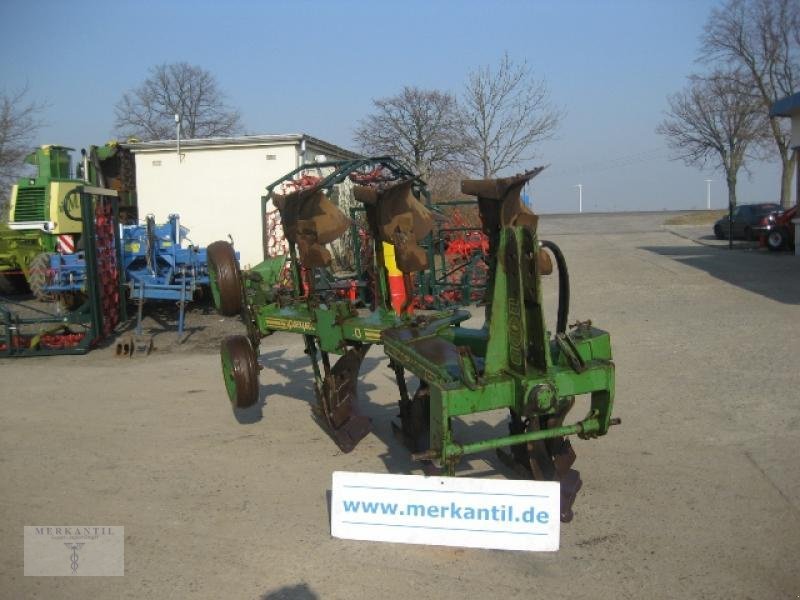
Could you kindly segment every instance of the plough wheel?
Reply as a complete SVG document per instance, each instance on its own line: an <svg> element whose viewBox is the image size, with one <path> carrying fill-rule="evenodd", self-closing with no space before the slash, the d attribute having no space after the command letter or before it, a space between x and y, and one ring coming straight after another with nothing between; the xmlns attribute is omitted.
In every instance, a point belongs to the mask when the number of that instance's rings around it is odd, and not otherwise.
<svg viewBox="0 0 800 600"><path fill-rule="evenodd" d="M208 268L211 294L215 307L219 313L225 316L233 316L240 312L242 303L240 273L234 250L230 243L223 241L217 241L207 246Z"/></svg>
<svg viewBox="0 0 800 600"><path fill-rule="evenodd" d="M558 437L519 445L511 447L514 461L536 480L549 481L558 481L561 486L561 522L570 522L574 516L572 506L582 483L579 472L571 468L577 458L568 438ZM510 434L516 434L561 426L567 413L571 407L571 403L558 414L546 416L532 416L524 421L515 412L511 410Z"/></svg>
<svg viewBox="0 0 800 600"><path fill-rule="evenodd" d="M259 369L256 352L248 338L241 335L227 336L221 343L221 357L223 376L229 398L234 408L247 408L253 405L258 401L259 391L258 375Z"/></svg>

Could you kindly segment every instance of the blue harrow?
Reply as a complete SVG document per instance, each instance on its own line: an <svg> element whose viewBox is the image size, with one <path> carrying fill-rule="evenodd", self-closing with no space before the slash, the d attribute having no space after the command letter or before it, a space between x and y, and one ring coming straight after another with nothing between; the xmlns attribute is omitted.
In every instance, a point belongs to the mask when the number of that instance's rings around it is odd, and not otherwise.
<svg viewBox="0 0 800 600"><path fill-rule="evenodd" d="M178 330L179 338L184 332L185 306L200 288L209 286L209 279L206 249L194 245L188 238L189 229L180 224L180 216L172 214L164 224L156 224L153 215L146 216L144 224L122 226L122 250L121 263L130 298L138 301L136 334L140 336L143 306L147 300L176 302L179 307ZM68 305L79 304L86 290L86 265L83 251L72 254L51 254L50 267L45 290Z"/></svg>

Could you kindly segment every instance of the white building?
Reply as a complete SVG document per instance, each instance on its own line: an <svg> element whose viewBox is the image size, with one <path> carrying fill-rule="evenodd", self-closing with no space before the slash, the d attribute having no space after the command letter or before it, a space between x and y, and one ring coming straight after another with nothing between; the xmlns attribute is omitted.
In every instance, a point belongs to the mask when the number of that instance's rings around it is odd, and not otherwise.
<svg viewBox="0 0 800 600"><path fill-rule="evenodd" d="M157 223L165 222L169 214L179 214L183 225L190 229L189 237L195 245L206 246L216 240L226 240L232 236L243 267L252 266L263 259L261 212L261 197L266 194L266 186L303 164L313 163L321 156L331 160L356 158L357 154L304 134L288 134L181 140L179 153L175 140L135 143L128 146L135 155L139 217L153 213Z"/></svg>

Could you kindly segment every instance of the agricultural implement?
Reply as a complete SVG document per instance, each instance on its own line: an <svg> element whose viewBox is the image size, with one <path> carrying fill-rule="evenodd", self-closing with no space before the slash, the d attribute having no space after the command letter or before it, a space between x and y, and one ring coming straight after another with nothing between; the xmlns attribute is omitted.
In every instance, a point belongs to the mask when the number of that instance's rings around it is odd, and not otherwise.
<svg viewBox="0 0 800 600"><path fill-rule="evenodd" d="M0 298L0 357L18 357L63 354L83 354L113 334L115 328L125 314L125 302L121 279L121 251L118 233L119 229L118 197L116 191L88 186L80 186L69 191L69 201L75 212L69 218L81 221L84 242L83 259L84 263L83 276L86 282L86 294L80 302L73 302L65 296L57 303L50 303L47 310L24 305L9 298Z"/></svg>
<svg viewBox="0 0 800 600"><path fill-rule="evenodd" d="M81 159L73 170L71 148L53 145L41 146L25 158L26 162L37 169L35 176L20 178L12 188L8 223L0 225L0 294L11 294L28 288L39 301L50 301L50 295L44 288L51 257L55 254L66 256L84 248L84 232L80 218L69 217L70 213L77 214L79 209L76 203L79 196L71 192L81 186L93 186L116 191L118 211L123 221L136 216L134 160L130 151L113 142L102 146L91 146L88 152L81 150Z"/></svg>
<svg viewBox="0 0 800 600"><path fill-rule="evenodd" d="M124 281L130 298L138 302L136 336L142 336L141 323L144 303L148 300L177 302L179 308L178 325L178 336L183 335L185 306L200 288L208 285L206 249L194 246L188 239L189 230L180 224L180 216L172 214L164 224L156 224L153 215L146 216L144 224L123 226L121 262ZM87 292L87 272L85 256L83 251L67 255L51 254L44 287L46 292L60 299L62 303L74 307L82 302ZM149 346L149 341L144 340L139 345ZM130 347L137 345L131 341Z"/></svg>
<svg viewBox="0 0 800 600"><path fill-rule="evenodd" d="M249 335L226 337L221 346L222 370L228 395L235 408L247 408L259 400L257 352L262 338L278 330L302 334L314 374L316 399L314 414L343 452L350 452L370 430L370 420L358 412L357 380L362 360L372 344L383 344L399 390L399 424L392 425L415 459L452 476L461 457L492 449L521 476L561 482L561 519L572 520L572 505L581 484L569 435L587 439L603 436L618 420L612 418L614 375L609 335L587 321L568 326L569 282L565 259L555 243L537 240L537 217L520 202L520 190L541 168L507 179L462 181L462 193L476 197L483 231L488 241L489 278L484 298L486 316L484 327L472 329L461 325L471 314L465 310L425 311L412 309L413 276L423 281L429 273L433 217L426 205L425 183L394 160L387 157L317 164L313 167L328 175L309 176L310 168L298 168L268 187L268 196L279 210L287 242L291 285L275 285L276 258L269 258L252 270L241 272L230 244L215 241L208 249L212 294L222 314L242 314ZM374 264L373 306L365 309L351 299L316 288L315 270L327 268L332 259L325 245L342 235L349 223L329 197L337 184L350 181L355 199L364 208ZM461 444L453 436L452 419L499 409L509 410L509 434ZM547 331L543 312L541 278L554 270L558 270L559 290L558 315L555 336ZM580 396L589 399L585 418L567 425L566 418ZM405 371L415 374L420 383L412 395L407 389Z"/></svg>

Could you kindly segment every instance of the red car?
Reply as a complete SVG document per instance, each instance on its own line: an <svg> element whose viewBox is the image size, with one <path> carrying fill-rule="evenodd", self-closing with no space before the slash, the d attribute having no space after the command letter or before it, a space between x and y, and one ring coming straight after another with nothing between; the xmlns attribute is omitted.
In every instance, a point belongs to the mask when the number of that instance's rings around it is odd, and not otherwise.
<svg viewBox="0 0 800 600"><path fill-rule="evenodd" d="M793 249L795 244L795 225L791 220L797 217L798 209L798 204L784 211L771 214L765 217L756 230L757 233L766 237L766 242L769 249L773 251L778 251L787 248Z"/></svg>

